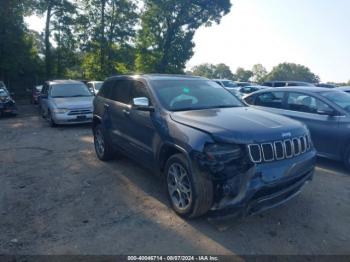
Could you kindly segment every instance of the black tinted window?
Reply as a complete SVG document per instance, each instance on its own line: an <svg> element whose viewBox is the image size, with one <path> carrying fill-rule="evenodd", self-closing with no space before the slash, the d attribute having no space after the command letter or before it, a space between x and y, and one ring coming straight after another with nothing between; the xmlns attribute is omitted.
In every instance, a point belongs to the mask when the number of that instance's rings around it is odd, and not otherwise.
<svg viewBox="0 0 350 262"><path fill-rule="evenodd" d="M106 81L108 82L104 82L104 83L99 92L98 91L98 96L105 97L103 98L111 99L111 92L113 85L113 81Z"/></svg>
<svg viewBox="0 0 350 262"><path fill-rule="evenodd" d="M274 87L285 87L286 85L286 83L284 82L275 82L274 85Z"/></svg>
<svg viewBox="0 0 350 262"><path fill-rule="evenodd" d="M149 96L147 90L145 86L142 82L137 81L133 81L131 84L131 98L145 97L149 99Z"/></svg>
<svg viewBox="0 0 350 262"><path fill-rule="evenodd" d="M126 104L129 104L131 96L131 93L130 95L132 81L128 80L115 80L111 92L111 99L118 102Z"/></svg>
<svg viewBox="0 0 350 262"><path fill-rule="evenodd" d="M279 108L283 108L283 101L284 93L282 92L267 92L257 96L255 103L255 105L266 107Z"/></svg>

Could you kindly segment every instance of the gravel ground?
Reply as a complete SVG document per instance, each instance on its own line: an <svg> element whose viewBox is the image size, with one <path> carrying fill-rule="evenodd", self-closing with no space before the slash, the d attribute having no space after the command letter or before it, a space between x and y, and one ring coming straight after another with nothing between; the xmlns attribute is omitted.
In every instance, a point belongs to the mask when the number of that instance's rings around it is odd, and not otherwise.
<svg viewBox="0 0 350 262"><path fill-rule="evenodd" d="M164 185L157 177L144 170L126 158L120 158L108 163L98 161L94 152L90 126L85 125L66 127L50 128L46 122L38 116L34 106L22 105L18 118L0 118L0 254L170 254L236 254L240 255L261 254L350 254L350 176L340 163L319 159L314 181L306 186L301 194L286 205L246 219L225 219L221 221L212 221L204 217L196 220L184 220L175 215L169 206Z"/></svg>

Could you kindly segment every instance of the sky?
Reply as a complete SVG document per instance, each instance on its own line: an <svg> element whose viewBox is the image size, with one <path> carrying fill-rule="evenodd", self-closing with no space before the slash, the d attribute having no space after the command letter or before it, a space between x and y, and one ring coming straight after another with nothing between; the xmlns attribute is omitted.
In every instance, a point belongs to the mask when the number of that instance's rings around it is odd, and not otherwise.
<svg viewBox="0 0 350 262"><path fill-rule="evenodd" d="M346 82L350 80L350 0L231 0L233 5L230 13L223 18L220 24L209 27L201 27L196 33L194 39L196 45L194 55L187 65L188 69L202 63L224 63L230 66L233 72L239 67L250 69L254 64L261 63L269 70L278 64L284 62L298 63L309 67L311 71L320 76L322 82ZM45 21L36 17L31 17L26 20L31 29L41 31Z"/></svg>

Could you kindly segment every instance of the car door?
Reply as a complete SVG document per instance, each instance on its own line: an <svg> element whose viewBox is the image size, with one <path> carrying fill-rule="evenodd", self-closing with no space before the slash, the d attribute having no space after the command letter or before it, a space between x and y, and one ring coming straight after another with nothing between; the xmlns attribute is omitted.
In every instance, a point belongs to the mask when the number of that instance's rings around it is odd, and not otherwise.
<svg viewBox="0 0 350 262"><path fill-rule="evenodd" d="M126 114L127 119L127 123L126 128L127 128L125 136L128 140L129 151L131 151L134 157L143 164L150 167L154 162L153 146L156 135L156 131L154 125L154 112L151 112L138 110L134 107L132 107L132 102L134 98L144 97L148 98L151 104L152 104L150 96L144 83L139 81L133 80L130 83L131 92L130 95L130 107L126 110L130 110L128 114Z"/></svg>
<svg viewBox="0 0 350 262"><path fill-rule="evenodd" d="M110 99L105 106L106 106L106 111L110 120L110 133L113 144L116 145L122 150L131 153L130 148L128 136L129 128L129 119L130 109L131 105L129 104L130 100L130 80L126 79L117 79L112 82L112 86L110 95Z"/></svg>
<svg viewBox="0 0 350 262"><path fill-rule="evenodd" d="M321 154L327 156L334 156L338 155L339 139L340 132L339 127L339 117L331 116L318 113L319 112L332 109L330 110L337 111L332 106L314 96L307 93L297 92L287 92L287 101L286 99L287 110L284 110L283 115L287 116L300 121L306 124L310 131L312 140L317 151Z"/></svg>

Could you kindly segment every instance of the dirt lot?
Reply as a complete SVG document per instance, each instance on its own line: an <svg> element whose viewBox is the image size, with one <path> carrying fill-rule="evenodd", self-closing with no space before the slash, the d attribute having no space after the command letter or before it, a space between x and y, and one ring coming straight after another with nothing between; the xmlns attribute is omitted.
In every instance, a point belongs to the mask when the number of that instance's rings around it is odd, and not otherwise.
<svg viewBox="0 0 350 262"><path fill-rule="evenodd" d="M97 160L94 153L90 126L84 126L51 128L37 115L34 107L29 105L20 107L21 114L16 118L0 118L0 254L203 254L350 254L350 177L339 163L319 159L314 181L305 187L301 195L282 207L265 212L261 215L239 220L210 221L206 218L189 221L184 220L175 215L169 207L164 186L156 177L142 169L126 158L118 159L108 163L103 163Z"/></svg>

